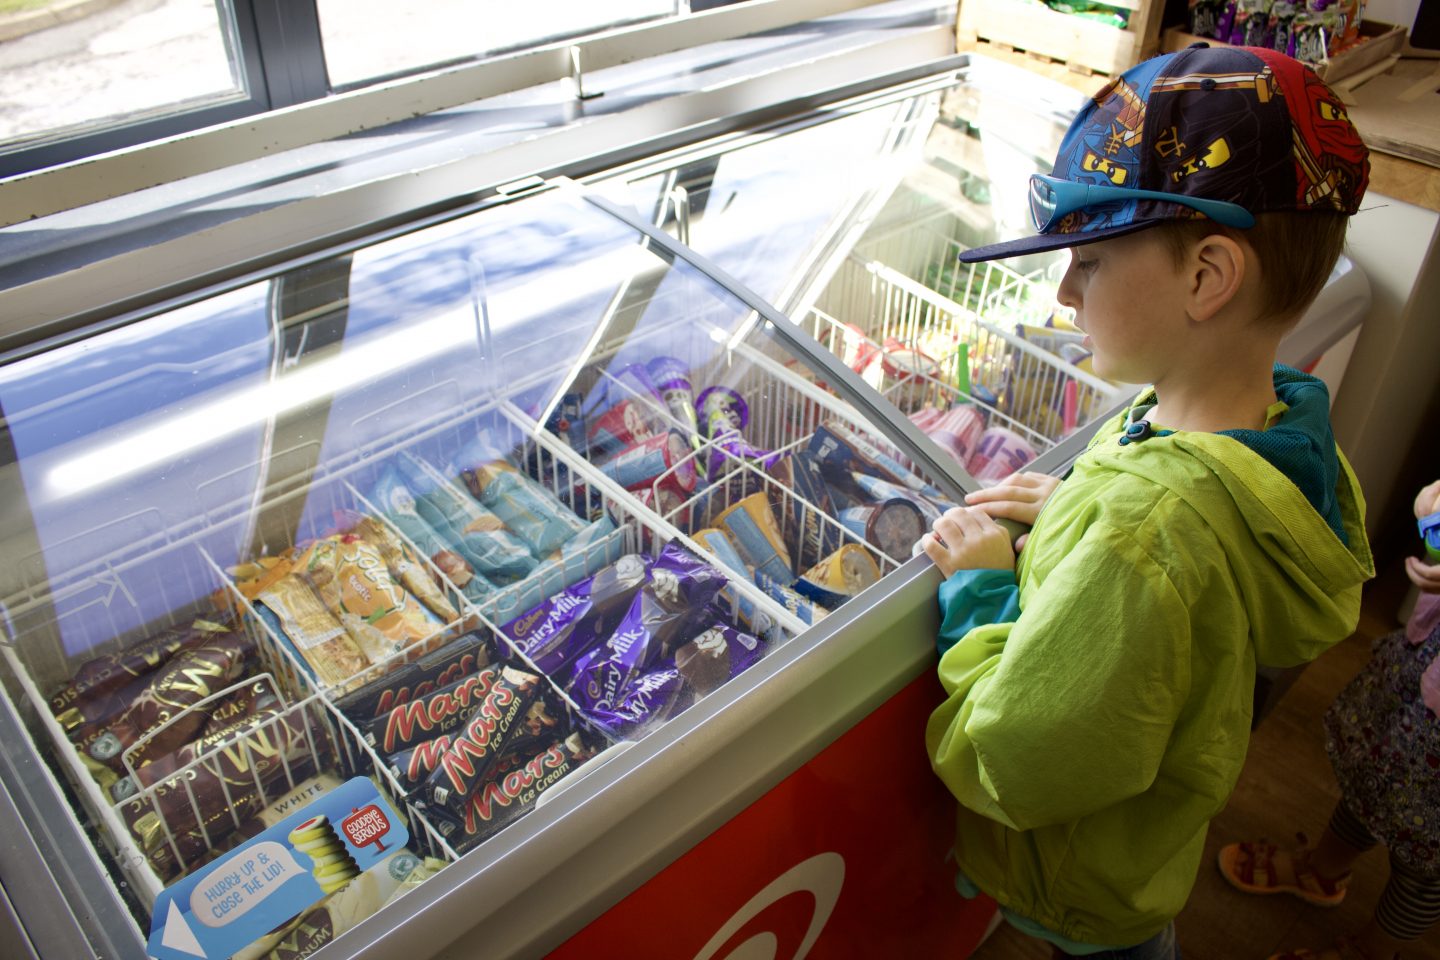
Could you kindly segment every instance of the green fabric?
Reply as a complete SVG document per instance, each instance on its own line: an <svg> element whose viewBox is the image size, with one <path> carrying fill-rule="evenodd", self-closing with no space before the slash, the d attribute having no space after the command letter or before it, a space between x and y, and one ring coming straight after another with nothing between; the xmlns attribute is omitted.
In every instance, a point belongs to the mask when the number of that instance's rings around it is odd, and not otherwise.
<svg viewBox="0 0 1440 960"><path fill-rule="evenodd" d="M1308 661L1351 632L1358 619L1361 584L1374 573L1363 524L1363 500L1350 467L1340 456L1334 493L1349 545L1343 544L1297 486L1235 437L1183 431L1120 446L1123 414L1103 428L1043 510L1020 559L1018 620L976 626L942 656L938 673L948 699L933 713L925 735L935 771L959 800L956 851L960 869L1001 905L1078 944L1137 944L1157 935L1184 905L1197 873L1208 821L1222 809L1238 777L1247 747L1256 664L1287 666Z"/></svg>

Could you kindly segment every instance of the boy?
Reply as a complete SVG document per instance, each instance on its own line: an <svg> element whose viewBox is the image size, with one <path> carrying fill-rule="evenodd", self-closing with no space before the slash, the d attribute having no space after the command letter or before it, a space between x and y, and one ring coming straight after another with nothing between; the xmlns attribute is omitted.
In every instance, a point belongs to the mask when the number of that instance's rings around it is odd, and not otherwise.
<svg viewBox="0 0 1440 960"><path fill-rule="evenodd" d="M1079 113L1062 142L1052 177L1032 177L1030 207L1041 235L965 252L965 262L1071 246L1072 261L1057 294L1087 335L1096 374L1119 381L1153 384L1125 414L1103 427L1062 484L1026 474L974 495L939 519L921 542L943 574L940 678L948 698L933 714L925 734L934 769L960 802L956 848L962 893L976 888L996 898L1011 923L1054 944L1056 954L1148 960L1177 956L1173 923L1195 880L1208 822L1225 805L1245 758L1256 666L1305 663L1354 630L1362 582L1373 575L1359 487L1332 439L1324 383L1274 363L1279 342L1320 290L1342 247L1347 216L1356 211L1368 178L1368 154L1336 97L1303 65L1271 50L1197 46L1145 62L1110 83ZM1034 523L1019 560L994 516Z"/></svg>

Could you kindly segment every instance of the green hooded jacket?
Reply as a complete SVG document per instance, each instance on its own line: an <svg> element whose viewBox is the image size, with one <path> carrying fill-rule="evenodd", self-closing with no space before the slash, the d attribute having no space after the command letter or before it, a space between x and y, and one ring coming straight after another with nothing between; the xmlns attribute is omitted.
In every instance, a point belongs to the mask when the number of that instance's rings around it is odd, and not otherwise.
<svg viewBox="0 0 1440 960"><path fill-rule="evenodd" d="M1240 773L1247 748L1256 665L1283 667L1307 662L1352 632L1358 620L1361 584L1375 573L1364 530L1364 505L1353 473L1342 455L1330 460L1334 498L1324 491L1330 524L1291 479L1238 435L1178 432L1120 445L1125 415L1105 425L1043 509L1012 577L1008 571L959 571L941 586L942 622L940 676L947 698L930 719L925 736L934 769L959 801L956 857L965 876L1009 910L1079 944L1129 946L1158 934L1184 906L1197 874L1208 822L1224 807ZM1293 410L1282 422L1305 423L1297 401L1323 429L1323 453L1335 449L1325 410L1284 384L1277 366L1277 391ZM977 612L987 610L1005 621L975 625Z"/></svg>

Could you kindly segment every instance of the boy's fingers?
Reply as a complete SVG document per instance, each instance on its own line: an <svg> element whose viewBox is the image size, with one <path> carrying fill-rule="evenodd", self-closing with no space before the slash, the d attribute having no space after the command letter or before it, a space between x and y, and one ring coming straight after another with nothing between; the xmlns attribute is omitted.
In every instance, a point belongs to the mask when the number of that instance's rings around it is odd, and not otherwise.
<svg viewBox="0 0 1440 960"><path fill-rule="evenodd" d="M1424 563L1415 557L1406 557L1407 576L1416 586L1428 592L1435 592L1440 591L1440 565L1432 565Z"/></svg>

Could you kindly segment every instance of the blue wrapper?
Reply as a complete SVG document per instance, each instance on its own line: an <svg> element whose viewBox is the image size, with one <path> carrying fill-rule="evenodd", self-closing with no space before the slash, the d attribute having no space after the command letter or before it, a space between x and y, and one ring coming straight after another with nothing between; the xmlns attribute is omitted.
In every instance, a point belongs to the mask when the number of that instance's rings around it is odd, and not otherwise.
<svg viewBox="0 0 1440 960"><path fill-rule="evenodd" d="M403 452L394 463L405 482L417 496L416 507L421 516L467 560L475 570L496 584L505 585L522 579L535 569L536 561L527 545L507 530L499 517L481 504L455 482L448 479L427 464Z"/></svg>
<svg viewBox="0 0 1440 960"><path fill-rule="evenodd" d="M789 583L794 579L794 572L789 566L784 542L764 493L757 493L745 498L716 517L716 526L729 537L748 567L765 574L776 582Z"/></svg>
<svg viewBox="0 0 1440 960"><path fill-rule="evenodd" d="M543 559L585 527L585 523L546 489L519 471L480 437L475 437L455 453L447 472L458 477L481 503L495 513L508 529L528 545L533 556Z"/></svg>
<svg viewBox="0 0 1440 960"><path fill-rule="evenodd" d="M425 555L444 573L466 598L478 604L493 594L495 588L484 576L477 573L466 558L458 550L458 545L449 543L436 532L418 512L415 495L393 466L389 466L383 473L370 494L370 501Z"/></svg>

